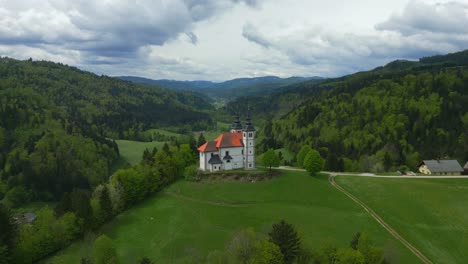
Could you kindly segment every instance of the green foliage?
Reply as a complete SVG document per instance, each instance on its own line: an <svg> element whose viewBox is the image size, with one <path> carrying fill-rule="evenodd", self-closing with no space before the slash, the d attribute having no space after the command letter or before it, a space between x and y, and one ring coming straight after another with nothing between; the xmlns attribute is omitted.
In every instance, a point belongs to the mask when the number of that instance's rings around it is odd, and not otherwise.
<svg viewBox="0 0 468 264"><path fill-rule="evenodd" d="M262 155L261 161L262 165L269 168L270 174L272 170L272 167L278 167L280 164L280 160L278 156L274 150L272 149L270 149Z"/></svg>
<svg viewBox="0 0 468 264"><path fill-rule="evenodd" d="M17 207L21 205L31 201L31 195L29 191L24 187L22 186L18 186L20 187L15 187L11 189L7 192L5 196L4 201L8 206L13 207Z"/></svg>
<svg viewBox="0 0 468 264"><path fill-rule="evenodd" d="M311 176L314 176L323 169L324 162L319 153L315 150L310 150L307 154L304 160L304 168L308 171Z"/></svg>
<svg viewBox="0 0 468 264"><path fill-rule="evenodd" d="M185 180L192 181L200 180L198 175L199 171L199 167L196 165L191 165L187 167L186 167L184 171L184 176Z"/></svg>
<svg viewBox="0 0 468 264"><path fill-rule="evenodd" d="M115 247L114 247L112 239L105 235L101 235L95 240L93 250L93 254L94 264L115 264L119 263Z"/></svg>
<svg viewBox="0 0 468 264"><path fill-rule="evenodd" d="M366 264L365 259L361 252L358 251L351 248L345 248L341 249L338 249L336 255L334 263L337 264ZM376 262L371 262L374 263L378 263Z"/></svg>
<svg viewBox="0 0 468 264"><path fill-rule="evenodd" d="M78 220L74 213L66 213L58 219L54 217L54 212L46 207L37 212L37 218L33 224L21 225L18 231L18 235L13 253L13 258L15 263L30 263L35 262L66 245L76 238L79 233L80 233Z"/></svg>
<svg viewBox="0 0 468 264"><path fill-rule="evenodd" d="M273 225L271 231L268 233L270 241L279 247L280 250L284 257L284 261L286 264L293 263L299 254L301 246L301 242L297 232L291 224L287 223L283 220L278 223Z"/></svg>
<svg viewBox="0 0 468 264"><path fill-rule="evenodd" d="M283 263L283 256L278 246L270 242L265 238L261 238L253 229L249 228L236 233L228 244L226 251L228 258L234 263L264 264L279 264Z"/></svg>
<svg viewBox="0 0 468 264"><path fill-rule="evenodd" d="M307 155L312 149L310 146L306 145L302 147L298 153L296 158L297 164L297 166L302 167L304 166L304 162L305 158Z"/></svg>
<svg viewBox="0 0 468 264"><path fill-rule="evenodd" d="M207 142L203 134L204 133L200 133L199 138L198 136L197 147L199 147L206 143Z"/></svg>

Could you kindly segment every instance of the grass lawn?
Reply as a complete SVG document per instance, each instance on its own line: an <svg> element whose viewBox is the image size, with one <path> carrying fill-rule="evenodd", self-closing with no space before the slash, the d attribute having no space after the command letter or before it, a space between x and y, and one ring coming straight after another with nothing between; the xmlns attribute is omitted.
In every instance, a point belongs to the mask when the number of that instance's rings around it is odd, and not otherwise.
<svg viewBox="0 0 468 264"><path fill-rule="evenodd" d="M144 142L125 140L115 140L119 148L120 156L121 154L121 159L118 163L123 163L127 162L133 165L141 161L144 150L147 148L151 151L156 146L159 150L163 148L164 142Z"/></svg>
<svg viewBox="0 0 468 264"><path fill-rule="evenodd" d="M401 263L419 263L415 256L395 240L361 208L331 186L324 175L316 179L301 172L285 171L282 175L271 180L253 183L229 182L199 183L180 181L172 185L157 195L123 213L100 231L112 238L116 247L121 263L134 263L142 256L150 257L157 263L204 263L196 257L204 258L213 250L223 250L227 242L237 230L252 226L257 232L267 232L273 223L283 219L293 224L303 237L306 244L315 249L324 241L330 241L339 246L347 246L354 233L358 231L368 232L378 245L392 249L400 257ZM45 261L45 263L78 263L82 255L90 254L92 238L79 241Z"/></svg>
<svg viewBox="0 0 468 264"><path fill-rule="evenodd" d="M347 177L337 177L335 181L363 201L382 217L385 221L435 263L468 263L468 179L399 179L377 178Z"/></svg>

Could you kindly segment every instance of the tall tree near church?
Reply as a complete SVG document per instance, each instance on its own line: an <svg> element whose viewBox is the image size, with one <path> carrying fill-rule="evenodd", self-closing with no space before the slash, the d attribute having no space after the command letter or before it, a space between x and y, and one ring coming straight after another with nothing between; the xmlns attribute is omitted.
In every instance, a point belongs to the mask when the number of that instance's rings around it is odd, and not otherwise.
<svg viewBox="0 0 468 264"><path fill-rule="evenodd" d="M204 133L200 133L197 144L197 147L199 147L207 142L206 141L206 140L203 134Z"/></svg>

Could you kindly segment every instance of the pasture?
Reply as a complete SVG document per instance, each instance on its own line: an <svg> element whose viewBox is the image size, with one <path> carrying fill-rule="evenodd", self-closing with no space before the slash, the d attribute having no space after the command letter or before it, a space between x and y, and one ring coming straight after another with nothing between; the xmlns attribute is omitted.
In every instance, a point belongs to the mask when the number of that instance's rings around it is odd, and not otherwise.
<svg viewBox="0 0 468 264"><path fill-rule="evenodd" d="M227 241L238 231L251 226L258 232L267 232L273 223L283 219L293 224L302 236L305 244L310 248L318 248L325 240L339 246L348 246L353 235L358 231L369 233L374 241L402 263L419 263L418 259L408 250L395 240L360 207L332 187L328 182L326 176L310 177L305 172L291 171L283 171L281 176L276 177L271 180L252 183L226 181L197 183L180 180L160 193L121 214L99 231L113 238L121 263L134 263L143 256L149 257L157 263L203 263L205 257L211 252L224 249ZM77 242L44 262L47 263L78 263L81 257L91 254L91 246L94 235Z"/></svg>
<svg viewBox="0 0 468 264"><path fill-rule="evenodd" d="M127 140L115 140L119 148L121 159L124 163L128 162L132 165L136 164L141 161L143 153L146 148L151 151L155 146L159 149L163 148L164 142L143 142Z"/></svg>
<svg viewBox="0 0 468 264"><path fill-rule="evenodd" d="M378 214L401 235L435 263L468 263L468 179L398 179L339 176L335 178L337 183L365 203Z"/></svg>

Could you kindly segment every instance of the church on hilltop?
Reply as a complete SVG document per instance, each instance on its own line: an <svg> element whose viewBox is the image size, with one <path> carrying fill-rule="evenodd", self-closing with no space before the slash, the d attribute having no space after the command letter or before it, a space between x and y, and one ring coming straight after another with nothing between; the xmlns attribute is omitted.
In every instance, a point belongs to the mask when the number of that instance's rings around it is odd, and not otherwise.
<svg viewBox="0 0 468 264"><path fill-rule="evenodd" d="M237 115L231 127L231 131L223 133L213 141L207 142L198 148L199 152L200 166L200 170L211 171L219 171L237 169L255 169L255 133L256 131L251 121L250 116L247 117L245 125L243 127Z"/></svg>

